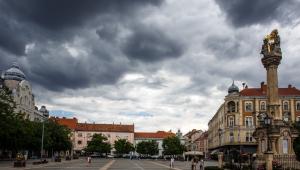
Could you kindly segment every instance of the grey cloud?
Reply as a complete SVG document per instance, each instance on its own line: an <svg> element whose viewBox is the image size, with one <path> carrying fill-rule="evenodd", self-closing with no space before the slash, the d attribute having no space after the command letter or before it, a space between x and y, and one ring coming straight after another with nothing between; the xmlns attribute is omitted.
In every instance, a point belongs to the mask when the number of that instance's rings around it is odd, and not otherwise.
<svg viewBox="0 0 300 170"><path fill-rule="evenodd" d="M236 41L234 38L215 36L210 36L206 39L205 43L206 41L205 45L209 51L213 53L214 55L215 56L220 59L232 59L240 57L239 54L240 54L239 51L241 47L240 41Z"/></svg>
<svg viewBox="0 0 300 170"><path fill-rule="evenodd" d="M135 8L140 6L149 4L154 5L160 5L162 2L162 0L124 0L120 1L116 0L112 0L108 1L104 0L84 0L86 1L78 0L42 0L44 1L36 0L27 0L23 1L13 0L7 0L2 2L5 7L12 11L11 13L20 19L24 19L34 23L48 29L53 29L57 30L67 28L67 27L78 26L85 23L100 14L111 13L122 15L128 13L133 13Z"/></svg>
<svg viewBox="0 0 300 170"><path fill-rule="evenodd" d="M81 56L75 57L68 53L66 49L59 43L54 45L45 43L46 44L39 44L42 46L46 46L49 48L43 48L38 45L26 58L26 66L25 73L28 73L31 81L36 82L40 85L45 87L50 90L59 91L69 88L73 89L82 88L95 84L110 84L115 82L127 69L127 65L118 61L113 60L111 54L104 50L95 52L85 57Z"/></svg>
<svg viewBox="0 0 300 170"><path fill-rule="evenodd" d="M127 39L126 43L123 48L123 52L127 55L127 57L141 61L148 62L154 62L159 61L170 58L177 58L181 56L184 50L182 44L181 44L175 40L170 37L169 37L160 30L152 27L148 27L144 26L136 29L131 36Z"/></svg>
<svg viewBox="0 0 300 170"><path fill-rule="evenodd" d="M154 34L149 30L139 30L142 26L140 22L140 18L135 15L136 12L149 5L158 6L162 4L163 0L129 0L119 1L115 0L107 1L102 0L98 1L90 0L85 1L73 0L47 0L43 1L35 0L27 0L22 2L12 0L10 1L0 1L0 52L4 53L8 52L20 59L17 59L30 81L47 89L55 91L59 91L67 89L73 89L84 88L100 84L113 84L126 72L135 67L138 69L143 69L142 63L129 62L136 59L122 53L122 47L116 39L122 27L128 29L135 34L124 42L130 44L126 47L131 47L137 43L137 36L145 36L142 38L148 38ZM168 57L178 57L178 53L181 53L180 47L161 31L157 31L160 37L156 36L148 41L146 40L151 46L146 49L155 51L151 59L141 60L146 62L152 60L162 60ZM85 43L76 46L77 50L86 49L87 57L81 54L77 57L72 56L61 46L66 43L70 44L74 43L76 39L83 40ZM37 44L31 52L25 54L25 46L31 43ZM10 63L4 62L0 62L0 68L5 68L9 67ZM8 58L12 55L3 55L1 61L12 61ZM154 47L153 43L161 45L161 50L158 46ZM91 31L95 35L90 35ZM96 39L98 35L101 39Z"/></svg>
<svg viewBox="0 0 300 170"><path fill-rule="evenodd" d="M227 17L232 24L237 27L241 27L250 25L255 24L268 24L275 20L281 23L286 23L287 21L291 21L295 19L299 16L298 8L300 5L299 1L295 0L288 0L284 1L280 0L253 0L249 1L245 0L235 0L229 1L219 0L215 0L220 7L222 11L224 11Z"/></svg>

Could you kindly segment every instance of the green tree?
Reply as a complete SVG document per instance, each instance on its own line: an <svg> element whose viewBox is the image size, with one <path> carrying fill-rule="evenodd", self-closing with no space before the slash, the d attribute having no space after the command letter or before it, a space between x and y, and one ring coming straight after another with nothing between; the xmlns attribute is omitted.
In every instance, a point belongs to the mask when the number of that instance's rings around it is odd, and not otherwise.
<svg viewBox="0 0 300 170"><path fill-rule="evenodd" d="M154 155L158 154L159 150L158 149L158 143L156 141L152 140L148 141L142 141L138 143L136 147L136 151L140 154L149 155Z"/></svg>
<svg viewBox="0 0 300 170"><path fill-rule="evenodd" d="M0 90L0 134L1 138L0 143L0 149L3 150L10 150L14 152L14 153L23 148L24 146L25 140L23 135L25 133L22 125L23 121L23 115L20 113L15 113L14 110L15 109L15 105L14 101L12 97L12 93L9 89L5 87L1 87Z"/></svg>
<svg viewBox="0 0 300 170"><path fill-rule="evenodd" d="M91 152L106 153L107 155L108 151L109 153L111 149L111 145L110 144L105 141L107 141L107 137L106 137L101 134L94 134L91 141L89 142L88 143L87 147L85 149L86 152Z"/></svg>
<svg viewBox="0 0 300 170"><path fill-rule="evenodd" d="M7 151L12 151L14 155L17 151L27 150L32 151L39 152L41 148L42 126L43 122L34 122L24 119L24 114L14 112L15 106L14 101L12 97L12 93L7 87L2 87L0 90L0 134L1 138L0 143L0 150ZM50 151L60 151L71 150L72 144L69 138L70 133L69 129L54 122L50 120L44 122L45 124L44 149Z"/></svg>
<svg viewBox="0 0 300 170"><path fill-rule="evenodd" d="M125 139L120 139L116 141L115 140L114 147L116 149L116 153L119 154L127 154L131 151L134 151L134 147L132 143L131 143Z"/></svg>
<svg viewBox="0 0 300 170"><path fill-rule="evenodd" d="M167 155L175 155L182 154L185 149L185 146L180 143L180 139L178 137L174 136L172 137L168 137L164 139L163 138L163 142L162 146L164 149L164 154Z"/></svg>

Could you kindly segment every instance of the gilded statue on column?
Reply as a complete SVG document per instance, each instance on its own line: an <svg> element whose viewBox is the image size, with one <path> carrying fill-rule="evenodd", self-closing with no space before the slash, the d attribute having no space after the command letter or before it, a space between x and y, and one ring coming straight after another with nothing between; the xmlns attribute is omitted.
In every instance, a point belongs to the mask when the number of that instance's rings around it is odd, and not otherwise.
<svg viewBox="0 0 300 170"><path fill-rule="evenodd" d="M280 39L280 35L279 37L278 30L276 29L274 29L271 33L264 38L263 42L264 42L262 46L261 53L262 54L265 56L272 55L276 55L281 56Z"/></svg>

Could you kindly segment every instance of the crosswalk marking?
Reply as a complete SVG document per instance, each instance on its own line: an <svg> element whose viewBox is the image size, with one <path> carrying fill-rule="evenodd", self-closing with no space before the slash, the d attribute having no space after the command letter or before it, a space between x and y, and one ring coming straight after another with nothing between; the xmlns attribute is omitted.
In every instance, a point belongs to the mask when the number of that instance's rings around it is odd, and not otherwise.
<svg viewBox="0 0 300 170"><path fill-rule="evenodd" d="M105 166L102 167L98 170L107 170L110 166L111 168L112 164L116 161L114 160L109 161L106 165L105 163Z"/></svg>
<svg viewBox="0 0 300 170"><path fill-rule="evenodd" d="M177 170L181 170L183 169L175 168L171 168L168 166L160 163L154 162L151 161L151 163L161 166L172 169Z"/></svg>

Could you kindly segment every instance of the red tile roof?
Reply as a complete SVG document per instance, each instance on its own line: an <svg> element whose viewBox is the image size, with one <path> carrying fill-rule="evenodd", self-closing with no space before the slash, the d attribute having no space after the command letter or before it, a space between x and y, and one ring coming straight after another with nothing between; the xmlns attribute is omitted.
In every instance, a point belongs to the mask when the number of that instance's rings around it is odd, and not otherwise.
<svg viewBox="0 0 300 170"><path fill-rule="evenodd" d="M240 91L240 95L243 96L266 96L267 94L267 85L263 84L262 83L261 88L246 88ZM290 85L286 88L278 88L279 97L280 96L300 96L300 90Z"/></svg>
<svg viewBox="0 0 300 170"><path fill-rule="evenodd" d="M128 132L133 133L134 131L134 125L130 125L112 124L92 124L82 123L78 123L76 126L75 130L78 131L89 131L106 132Z"/></svg>
<svg viewBox="0 0 300 170"><path fill-rule="evenodd" d="M155 132L135 132L134 134L134 138L152 139L163 139L169 137L175 136L175 134L171 132L159 131Z"/></svg>
<svg viewBox="0 0 300 170"><path fill-rule="evenodd" d="M61 125L66 126L71 129L74 130L78 122L79 121L75 118L68 118L62 117L64 118L54 117L50 117L50 119L55 121L56 122Z"/></svg>

